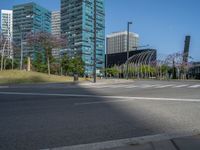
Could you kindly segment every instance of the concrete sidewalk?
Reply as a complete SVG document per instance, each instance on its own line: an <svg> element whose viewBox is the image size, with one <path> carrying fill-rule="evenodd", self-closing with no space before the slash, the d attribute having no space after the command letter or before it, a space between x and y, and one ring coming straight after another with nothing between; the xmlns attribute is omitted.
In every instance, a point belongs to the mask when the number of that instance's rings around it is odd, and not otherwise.
<svg viewBox="0 0 200 150"><path fill-rule="evenodd" d="M119 79L99 79L95 84L95 85L101 85L116 84L121 84L130 83L134 83L134 80ZM91 81L87 80L89 81L84 81L77 83L80 85L94 85L94 84L92 81L91 79Z"/></svg>
<svg viewBox="0 0 200 150"><path fill-rule="evenodd" d="M126 146L117 148L107 149L105 150L200 150L200 135L198 135L196 136L184 137L167 140L161 141L150 142L141 144L130 145L132 144Z"/></svg>
<svg viewBox="0 0 200 150"><path fill-rule="evenodd" d="M85 144L68 146L64 147L60 147L47 149L41 149L44 150L200 150L200 133L197 129L192 131L185 131L170 133L159 134L155 135L151 135L139 137L134 137L132 138L115 140L96 143Z"/></svg>

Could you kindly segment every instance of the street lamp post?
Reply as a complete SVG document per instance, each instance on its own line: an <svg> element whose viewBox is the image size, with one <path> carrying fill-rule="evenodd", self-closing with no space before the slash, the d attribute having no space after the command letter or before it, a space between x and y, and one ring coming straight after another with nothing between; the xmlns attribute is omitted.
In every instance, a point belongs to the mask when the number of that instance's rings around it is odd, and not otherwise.
<svg viewBox="0 0 200 150"><path fill-rule="evenodd" d="M106 41L106 56L105 54L106 59L105 72L105 76L107 80L107 76L108 62L108 49L107 51L108 45L108 41Z"/></svg>
<svg viewBox="0 0 200 150"><path fill-rule="evenodd" d="M97 44L96 40L97 36L96 30L97 28L96 19L97 19L96 16L97 15L96 8L96 0L94 0L94 54L93 69L93 79L94 81L92 82L96 83L96 42Z"/></svg>
<svg viewBox="0 0 200 150"><path fill-rule="evenodd" d="M128 78L129 74L128 76L129 62L128 64L129 56L129 32L130 26L132 23L133 22L128 22L127 25L127 58L126 71L126 77L128 81L129 76Z"/></svg>
<svg viewBox="0 0 200 150"><path fill-rule="evenodd" d="M21 44L21 48L20 61L20 70L22 70L23 64L23 37L21 27L20 28L20 38Z"/></svg>

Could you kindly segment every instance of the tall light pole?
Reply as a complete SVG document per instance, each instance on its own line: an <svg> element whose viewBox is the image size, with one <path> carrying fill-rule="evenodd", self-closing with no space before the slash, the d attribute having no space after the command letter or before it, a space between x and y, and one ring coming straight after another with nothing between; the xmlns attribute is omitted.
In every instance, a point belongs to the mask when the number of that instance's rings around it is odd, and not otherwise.
<svg viewBox="0 0 200 150"><path fill-rule="evenodd" d="M20 24L19 28L20 34L21 48L20 61L20 70L22 70L23 66L23 37L22 28Z"/></svg>
<svg viewBox="0 0 200 150"><path fill-rule="evenodd" d="M126 77L127 81L129 77L128 78L129 74L128 72L129 68L129 62L128 64L129 56L129 34L130 26L132 23L133 22L128 22L127 25L127 58L126 71Z"/></svg>
<svg viewBox="0 0 200 150"><path fill-rule="evenodd" d="M105 76L107 80L107 76L108 62L108 40L106 40L106 53L105 57L106 55L106 59L105 72Z"/></svg>
<svg viewBox="0 0 200 150"><path fill-rule="evenodd" d="M94 0L94 54L93 58L94 56L93 67L93 82L96 83L96 45L97 41L96 43L97 34L96 32L97 26L96 21L97 17L96 14L97 16L96 7L96 0Z"/></svg>

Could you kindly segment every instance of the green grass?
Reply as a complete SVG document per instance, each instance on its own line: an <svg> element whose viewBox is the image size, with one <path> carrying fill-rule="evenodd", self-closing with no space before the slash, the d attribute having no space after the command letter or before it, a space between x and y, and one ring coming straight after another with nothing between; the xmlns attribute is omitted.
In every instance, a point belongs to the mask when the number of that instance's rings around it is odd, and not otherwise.
<svg viewBox="0 0 200 150"><path fill-rule="evenodd" d="M71 77L62 76L52 75L49 76L49 75L43 73L33 72L22 71L14 70L9 70L7 71L0 71L0 84L13 84L30 83L48 83L65 82L72 82L73 80L73 78ZM82 80L84 79L79 79Z"/></svg>

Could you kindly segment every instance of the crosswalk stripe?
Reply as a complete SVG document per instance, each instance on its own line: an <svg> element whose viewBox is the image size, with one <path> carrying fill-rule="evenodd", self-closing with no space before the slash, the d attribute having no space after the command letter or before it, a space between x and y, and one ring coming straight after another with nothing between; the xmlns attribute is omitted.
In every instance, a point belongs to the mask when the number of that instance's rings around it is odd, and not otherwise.
<svg viewBox="0 0 200 150"><path fill-rule="evenodd" d="M163 85L159 84L151 84L135 85L129 85L119 84L117 85L88 85L83 87L88 88L99 88L97 89L105 88L114 88L112 89L119 88L123 88L127 89L136 88L141 88L145 89L146 87L146 89L151 88L159 89L160 88L168 88L166 87L175 88L199 88L200 86L200 85L196 85L182 84L181 85L179 84L180 85L172 84ZM0 87L1 89L1 85Z"/></svg>
<svg viewBox="0 0 200 150"><path fill-rule="evenodd" d="M0 88L10 88L7 86L0 86Z"/></svg>
<svg viewBox="0 0 200 150"><path fill-rule="evenodd" d="M157 85L142 85L141 88L148 88L155 87Z"/></svg>
<svg viewBox="0 0 200 150"><path fill-rule="evenodd" d="M94 88L109 88L111 86L97 86L95 87L91 87Z"/></svg>
<svg viewBox="0 0 200 150"><path fill-rule="evenodd" d="M187 87L188 85L187 83L186 85L182 85L174 86L174 88L178 88Z"/></svg>
<svg viewBox="0 0 200 150"><path fill-rule="evenodd" d="M163 88L175 86L173 85L169 84L171 85L164 85L154 87L156 88Z"/></svg>
<svg viewBox="0 0 200 150"><path fill-rule="evenodd" d="M200 85L194 85L192 86L188 87L190 88L196 88L200 87Z"/></svg>
<svg viewBox="0 0 200 150"><path fill-rule="evenodd" d="M130 85L125 88L134 88L139 87L134 85Z"/></svg>
<svg viewBox="0 0 200 150"><path fill-rule="evenodd" d="M110 88L127 88L129 86L127 85L114 85L110 86Z"/></svg>

